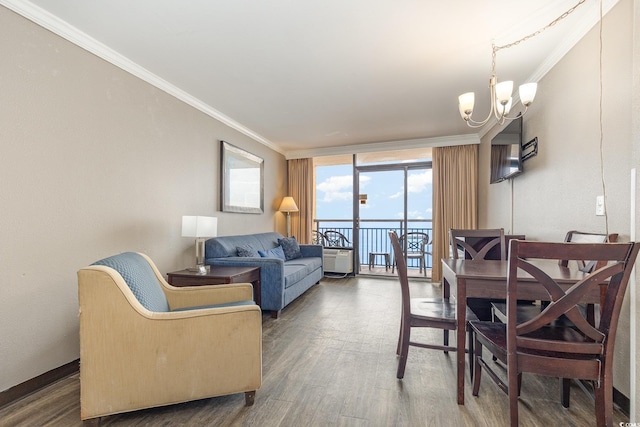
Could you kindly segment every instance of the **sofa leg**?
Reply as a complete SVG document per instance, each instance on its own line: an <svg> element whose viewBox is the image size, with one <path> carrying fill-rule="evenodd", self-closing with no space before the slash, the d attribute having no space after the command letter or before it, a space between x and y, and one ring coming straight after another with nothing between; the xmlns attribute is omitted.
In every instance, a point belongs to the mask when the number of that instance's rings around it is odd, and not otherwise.
<svg viewBox="0 0 640 427"><path fill-rule="evenodd" d="M271 317L275 319L277 319L279 317L281 310L276 310L278 311L272 310L271 313Z"/></svg>
<svg viewBox="0 0 640 427"><path fill-rule="evenodd" d="M256 391L255 390L253 391L245 392L245 398L246 406L252 406L254 403L255 399L255 395Z"/></svg>

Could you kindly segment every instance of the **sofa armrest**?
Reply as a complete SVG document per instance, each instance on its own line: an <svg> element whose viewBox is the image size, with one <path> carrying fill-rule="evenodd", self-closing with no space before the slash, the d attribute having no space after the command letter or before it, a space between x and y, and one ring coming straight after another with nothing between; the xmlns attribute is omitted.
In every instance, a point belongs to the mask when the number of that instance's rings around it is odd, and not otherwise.
<svg viewBox="0 0 640 427"><path fill-rule="evenodd" d="M284 305L284 287L285 283L284 268L284 261L276 258L248 257L226 257L222 258L207 258L204 263L214 266L221 266L226 265L260 267L261 293L261 307L265 310L280 310Z"/></svg>
<svg viewBox="0 0 640 427"><path fill-rule="evenodd" d="M321 245L313 245L301 244L300 247L302 257L323 257L323 246Z"/></svg>

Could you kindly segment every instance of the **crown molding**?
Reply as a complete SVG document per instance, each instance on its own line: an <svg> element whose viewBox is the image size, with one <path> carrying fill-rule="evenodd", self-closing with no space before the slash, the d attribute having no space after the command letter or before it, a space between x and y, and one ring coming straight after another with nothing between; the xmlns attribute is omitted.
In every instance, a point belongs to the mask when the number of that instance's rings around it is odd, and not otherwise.
<svg viewBox="0 0 640 427"><path fill-rule="evenodd" d="M534 72L527 81L532 82L539 82L584 36L600 21L599 10L599 2L583 4L586 7L591 7L592 13L589 14L588 19L584 19L574 26L572 30L567 35L546 58ZM603 17L620 1L618 0L602 0Z"/></svg>
<svg viewBox="0 0 640 427"><path fill-rule="evenodd" d="M411 139L359 144L304 150L287 151L286 156L286 160L306 158L351 154L379 152L398 150L433 147L454 146L461 145L480 144L480 137L477 133L467 135L458 135L442 137Z"/></svg>
<svg viewBox="0 0 640 427"><path fill-rule="evenodd" d="M277 152L284 155L283 151L269 140L229 117L202 101L156 75L112 49L54 15L30 2L21 0L0 0L0 4L29 20L78 46L167 93L226 125Z"/></svg>

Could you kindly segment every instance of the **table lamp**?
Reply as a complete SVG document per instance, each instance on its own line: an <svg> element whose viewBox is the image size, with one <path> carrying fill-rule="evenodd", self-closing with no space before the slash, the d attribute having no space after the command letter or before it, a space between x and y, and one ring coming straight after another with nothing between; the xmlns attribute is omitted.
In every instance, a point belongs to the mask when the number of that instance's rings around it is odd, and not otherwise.
<svg viewBox="0 0 640 427"><path fill-rule="evenodd" d="M188 269L192 271L204 272L204 243L206 238L215 237L217 236L217 217L195 216L182 216L182 236L195 238L196 260L196 266Z"/></svg>
<svg viewBox="0 0 640 427"><path fill-rule="evenodd" d="M290 212L298 212L299 210L292 196L287 196L283 198L283 199L279 208L279 211L287 213L286 214L287 237L290 237L291 230L290 229Z"/></svg>

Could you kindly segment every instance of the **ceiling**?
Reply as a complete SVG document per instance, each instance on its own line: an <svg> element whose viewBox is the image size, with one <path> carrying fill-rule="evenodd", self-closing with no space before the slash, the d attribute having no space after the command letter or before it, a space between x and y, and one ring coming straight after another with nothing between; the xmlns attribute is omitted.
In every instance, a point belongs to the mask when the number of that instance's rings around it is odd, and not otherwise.
<svg viewBox="0 0 640 427"><path fill-rule="evenodd" d="M498 45L507 44L539 30L576 4L579 0L451 0L447 1L411 0L326 0L314 2L289 0L191 0L187 2L172 0L32 0L0 0L4 5L123 68L156 85L261 142L291 157L300 152L326 151L356 144L414 140L433 141L477 133L477 129L468 128L458 114L457 95L469 91L476 91L476 118L488 114L488 80L490 75L492 40ZM515 86L528 81L538 81L599 19L599 0L587 0L570 15L539 35L497 54L498 80L515 80ZM605 13L618 1L604 1Z"/></svg>

